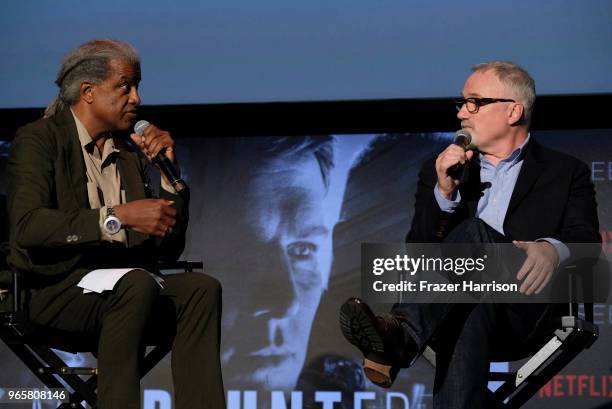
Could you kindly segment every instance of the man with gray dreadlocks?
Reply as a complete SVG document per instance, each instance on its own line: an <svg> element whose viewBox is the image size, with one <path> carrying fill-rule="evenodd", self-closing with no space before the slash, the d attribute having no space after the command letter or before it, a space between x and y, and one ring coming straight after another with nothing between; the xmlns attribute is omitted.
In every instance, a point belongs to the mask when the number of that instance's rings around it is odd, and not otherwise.
<svg viewBox="0 0 612 409"><path fill-rule="evenodd" d="M10 230L10 264L21 272L29 292L24 305L34 322L70 332L91 334L99 337L98 354L98 406L103 409L140 408L139 364L145 344L153 342L166 342L172 344L172 363L176 408L226 408L219 358L221 291L219 282L205 274L191 273L166 276L161 289L146 267L155 265L151 255L163 260L175 260L183 250L188 217L188 193L179 195L163 176L158 198L152 198L146 183L145 160L137 149L150 159L164 149L169 160L176 163L171 134L150 125L142 136L131 134L134 147L112 133L127 130L133 125L139 103L140 65L138 55L131 45L117 40L101 39L85 43L66 55L56 81L60 89L58 97L48 107L43 118L20 129L14 139L8 164L8 206ZM76 284L93 269L135 267L118 281L112 291L84 293Z"/></svg>

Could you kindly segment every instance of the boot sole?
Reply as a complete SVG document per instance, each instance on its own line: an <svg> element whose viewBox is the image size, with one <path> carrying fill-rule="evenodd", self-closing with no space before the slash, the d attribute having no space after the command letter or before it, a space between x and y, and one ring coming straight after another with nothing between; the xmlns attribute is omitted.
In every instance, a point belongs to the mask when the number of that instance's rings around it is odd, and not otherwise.
<svg viewBox="0 0 612 409"><path fill-rule="evenodd" d="M367 356L371 353L380 354L384 354L384 342L371 320L376 319L364 309L368 307L357 301L348 301L340 308L340 325L343 335L350 343L359 348L362 353ZM392 366L376 362L365 357L363 365L365 375L376 385L387 388L391 385L399 369Z"/></svg>

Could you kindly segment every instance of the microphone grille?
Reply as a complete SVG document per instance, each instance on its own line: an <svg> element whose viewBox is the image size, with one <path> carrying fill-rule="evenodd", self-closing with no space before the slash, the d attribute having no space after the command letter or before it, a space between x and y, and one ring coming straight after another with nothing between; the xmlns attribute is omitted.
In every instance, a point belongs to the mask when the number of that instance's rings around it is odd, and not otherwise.
<svg viewBox="0 0 612 409"><path fill-rule="evenodd" d="M142 136L145 130L150 124L148 121L144 120L139 120L134 126L134 132L139 135Z"/></svg>
<svg viewBox="0 0 612 409"><path fill-rule="evenodd" d="M471 134L468 132L462 129L463 130L460 130L455 133L454 142L455 144L459 144L465 147L467 147L471 144L472 140Z"/></svg>

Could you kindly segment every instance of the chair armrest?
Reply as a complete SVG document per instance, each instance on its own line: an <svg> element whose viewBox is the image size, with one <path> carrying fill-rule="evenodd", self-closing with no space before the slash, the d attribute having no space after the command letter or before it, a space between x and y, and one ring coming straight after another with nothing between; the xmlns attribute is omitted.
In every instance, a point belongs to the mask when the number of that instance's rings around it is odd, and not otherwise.
<svg viewBox="0 0 612 409"><path fill-rule="evenodd" d="M203 269L203 262L199 261L179 260L181 261L167 262L160 262L156 264L157 270L182 270L185 272L190 272ZM21 291L19 273L15 270L11 268L12 278L11 289L8 293L12 293L12 311L17 313L22 311L21 304Z"/></svg>
<svg viewBox="0 0 612 409"><path fill-rule="evenodd" d="M16 312L21 312L21 294L19 284L19 276L17 272L18 271L13 270L12 272L13 280L12 278L13 302L13 311Z"/></svg>
<svg viewBox="0 0 612 409"><path fill-rule="evenodd" d="M610 286L610 264L603 254L598 258L585 258L564 267L563 272L567 274L569 310L569 315L578 317L578 304L584 304L584 316L585 320L591 323L593 322L593 303L607 303Z"/></svg>

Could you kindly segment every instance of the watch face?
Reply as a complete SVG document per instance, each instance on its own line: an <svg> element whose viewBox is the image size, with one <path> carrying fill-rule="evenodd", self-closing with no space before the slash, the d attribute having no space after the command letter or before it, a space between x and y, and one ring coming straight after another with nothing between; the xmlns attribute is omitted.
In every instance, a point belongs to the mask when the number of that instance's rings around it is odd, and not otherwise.
<svg viewBox="0 0 612 409"><path fill-rule="evenodd" d="M109 234L113 234L117 233L120 229L121 228L121 224L118 218L111 216L106 219L104 225L106 230Z"/></svg>

